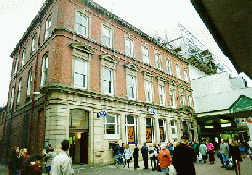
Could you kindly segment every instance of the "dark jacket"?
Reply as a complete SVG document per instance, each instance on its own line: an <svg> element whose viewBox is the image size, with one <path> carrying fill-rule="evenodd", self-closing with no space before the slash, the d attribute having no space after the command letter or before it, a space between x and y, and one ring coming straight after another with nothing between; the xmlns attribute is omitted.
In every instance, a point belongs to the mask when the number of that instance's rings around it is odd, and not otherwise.
<svg viewBox="0 0 252 175"><path fill-rule="evenodd" d="M10 171L11 172L16 172L16 171L21 169L21 164L20 160L16 151L14 150L12 153L10 160L8 163L8 168Z"/></svg>
<svg viewBox="0 0 252 175"><path fill-rule="evenodd" d="M141 149L142 157L148 157L148 148L145 144Z"/></svg>
<svg viewBox="0 0 252 175"><path fill-rule="evenodd" d="M194 151L193 149L189 147L184 144L181 144L174 148L173 157L173 164L175 168L177 171L178 175L193 175L197 173L195 173L194 160Z"/></svg>
<svg viewBox="0 0 252 175"><path fill-rule="evenodd" d="M139 150L137 146L135 149L134 147L133 156L134 157L138 157L139 156L138 153Z"/></svg>
<svg viewBox="0 0 252 175"><path fill-rule="evenodd" d="M115 144L114 151L114 155L119 155L120 153L120 148L119 144Z"/></svg>

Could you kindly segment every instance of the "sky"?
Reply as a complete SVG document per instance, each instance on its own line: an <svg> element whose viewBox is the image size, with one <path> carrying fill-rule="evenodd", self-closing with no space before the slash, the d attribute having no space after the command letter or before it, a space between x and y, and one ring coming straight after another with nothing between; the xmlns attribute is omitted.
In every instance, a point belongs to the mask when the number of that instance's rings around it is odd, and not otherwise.
<svg viewBox="0 0 252 175"><path fill-rule="evenodd" d="M217 57L222 59L233 71L233 76L238 76L227 57L224 56L203 22L197 13L189 0L127 0L93 0L113 13L151 36L157 35L163 38L167 35L169 41L182 36L178 27L178 22L188 30ZM9 83L11 79L11 72L13 59L10 56L16 45L19 41L42 6L45 0L0 0L0 19L2 26L0 29L0 45L2 62L0 65L0 73L2 82L0 88L0 106L4 106L7 102L8 97ZM248 86L252 85L251 81Z"/></svg>

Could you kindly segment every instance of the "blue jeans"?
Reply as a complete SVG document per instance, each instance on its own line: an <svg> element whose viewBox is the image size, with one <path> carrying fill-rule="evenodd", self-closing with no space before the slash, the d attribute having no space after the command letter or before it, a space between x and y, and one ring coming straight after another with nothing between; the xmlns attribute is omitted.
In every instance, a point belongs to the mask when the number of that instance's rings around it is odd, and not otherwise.
<svg viewBox="0 0 252 175"><path fill-rule="evenodd" d="M222 154L223 159L223 163L225 167L226 165L226 163L229 159L229 155L226 155Z"/></svg>

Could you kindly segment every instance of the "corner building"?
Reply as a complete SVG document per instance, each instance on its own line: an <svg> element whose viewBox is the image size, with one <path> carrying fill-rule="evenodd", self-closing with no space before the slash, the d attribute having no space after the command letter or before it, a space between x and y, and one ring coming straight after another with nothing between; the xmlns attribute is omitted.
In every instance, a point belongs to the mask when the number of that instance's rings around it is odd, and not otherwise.
<svg viewBox="0 0 252 175"><path fill-rule="evenodd" d="M11 54L13 61L12 78L10 83L8 107L6 118L6 124L4 129L6 145L13 146L27 147L30 154L39 153L49 144L59 153L62 139L69 139L71 144L71 153L74 162L92 165L113 163L114 159L112 147L117 140L119 144L128 143L132 149L135 143L141 145L145 142L150 143L168 143L168 141L180 140L181 136L185 135L192 139L197 139L197 125L194 118L191 83L189 79L188 62L154 39L91 0L52 0L45 3Z"/></svg>

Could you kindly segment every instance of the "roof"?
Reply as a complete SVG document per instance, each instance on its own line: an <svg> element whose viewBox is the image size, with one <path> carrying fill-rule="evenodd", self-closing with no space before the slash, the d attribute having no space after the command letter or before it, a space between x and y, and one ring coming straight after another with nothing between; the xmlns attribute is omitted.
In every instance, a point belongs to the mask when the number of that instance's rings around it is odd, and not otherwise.
<svg viewBox="0 0 252 175"><path fill-rule="evenodd" d="M223 52L230 60L236 68L238 72L245 72L251 79L252 75L252 13L252 5L251 0L220 0L216 1L210 0L191 0L192 3L200 16L210 31L216 41Z"/></svg>

